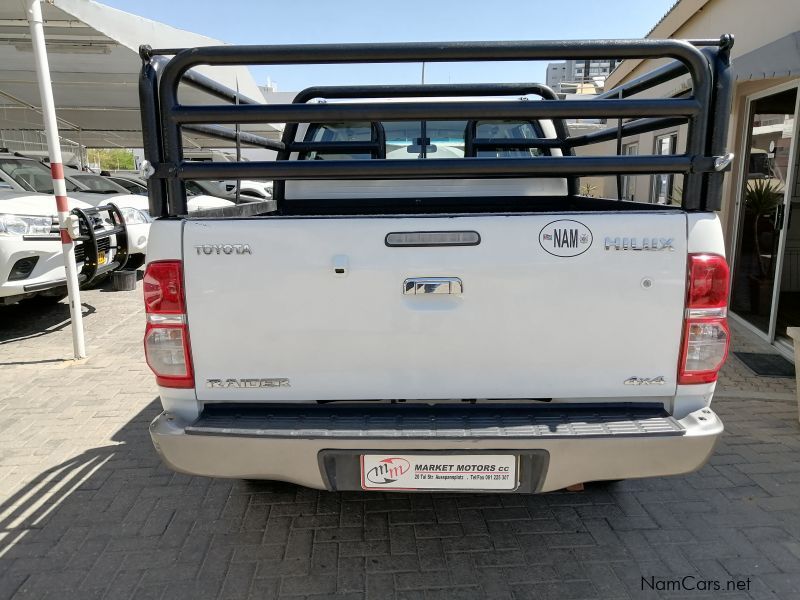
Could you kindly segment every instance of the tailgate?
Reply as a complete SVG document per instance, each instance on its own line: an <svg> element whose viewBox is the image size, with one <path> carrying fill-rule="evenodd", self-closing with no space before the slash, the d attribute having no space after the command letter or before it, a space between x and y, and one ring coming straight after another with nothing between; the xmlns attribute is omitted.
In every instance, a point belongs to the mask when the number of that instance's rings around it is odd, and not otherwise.
<svg viewBox="0 0 800 600"><path fill-rule="evenodd" d="M183 233L188 322L198 397L205 401L506 398L623 398L669 396L675 392L686 282L686 216L679 212L602 213L412 218L271 218L232 220L187 220ZM386 235L395 232L478 232L481 241L474 245L389 246ZM436 244L475 238L471 233L460 236L425 237ZM625 385L631 377L662 381L652 385ZM415 237L397 236L391 240L420 241ZM438 286L426 278L453 282Z"/></svg>

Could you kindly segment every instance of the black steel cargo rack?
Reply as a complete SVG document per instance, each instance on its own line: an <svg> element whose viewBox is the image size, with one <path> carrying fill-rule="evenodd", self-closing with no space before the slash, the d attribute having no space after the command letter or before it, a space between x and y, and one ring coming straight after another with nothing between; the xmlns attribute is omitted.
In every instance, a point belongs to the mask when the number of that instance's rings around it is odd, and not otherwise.
<svg viewBox="0 0 800 600"><path fill-rule="evenodd" d="M567 177L570 195L577 195L577 177L592 175L621 175L683 173L682 208L690 211L719 210L721 203L723 173L733 157L725 151L731 97L730 50L734 38L727 34L717 39L689 40L654 40L528 41L255 46L217 46L182 49L139 48L143 63L139 88L145 156L152 169L148 187L151 213L154 217L187 215L185 180L262 178L274 180L274 200L281 201L286 180L330 180ZM550 60L587 59L676 59L666 65L592 98L564 101L542 84L511 84L356 86L311 87L301 92L291 104L262 104L191 70L198 65L269 65ZM333 160L319 161L289 160L290 153L332 148L294 140L298 123L317 123L398 120L465 120L510 118L530 120L553 119L557 137L525 140L517 145L526 148L559 148L563 156L541 156L533 158L460 158L429 160ZM251 162L184 162L182 129L276 151L278 160ZM630 156L620 155L624 136L655 131L687 122L686 150L683 154ZM307 103L311 98L368 98L469 97L536 94L540 101L480 101ZM631 97L687 74L691 80L691 94L665 98L635 98ZM565 118L617 119L616 125L584 135L570 136ZM228 103L217 105L182 105L177 98L181 81ZM281 142L238 130L242 124L286 123ZM616 155L577 156L574 148L616 139ZM369 145L359 142L348 145L350 152ZM492 140L475 140L474 144L492 145Z"/></svg>

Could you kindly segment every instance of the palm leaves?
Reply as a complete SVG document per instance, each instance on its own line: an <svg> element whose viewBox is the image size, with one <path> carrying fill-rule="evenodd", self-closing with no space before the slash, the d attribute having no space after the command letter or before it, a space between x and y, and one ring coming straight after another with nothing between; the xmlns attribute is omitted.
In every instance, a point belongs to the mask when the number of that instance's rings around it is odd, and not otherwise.
<svg viewBox="0 0 800 600"><path fill-rule="evenodd" d="M760 219L773 213L784 198L778 186L768 179L759 179L748 182L745 195L745 206L754 216L753 224L754 246L759 272L762 278L767 275L767 271L764 267L759 240L758 228Z"/></svg>

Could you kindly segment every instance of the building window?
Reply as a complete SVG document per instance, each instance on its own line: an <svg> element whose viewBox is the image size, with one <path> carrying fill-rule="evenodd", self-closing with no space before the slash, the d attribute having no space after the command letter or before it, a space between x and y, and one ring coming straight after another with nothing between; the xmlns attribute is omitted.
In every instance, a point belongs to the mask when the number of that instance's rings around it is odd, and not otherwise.
<svg viewBox="0 0 800 600"><path fill-rule="evenodd" d="M636 201L636 176L626 175L622 177L622 198L631 201ZM638 143L631 143L623 146L623 154L629 156L634 156L639 154Z"/></svg>
<svg viewBox="0 0 800 600"><path fill-rule="evenodd" d="M674 174L658 174L653 176L653 181L651 201L657 204L670 204L673 196L673 190ZM655 142L654 154L659 155L668 155L675 154L677 145L677 133L672 133L656 137Z"/></svg>

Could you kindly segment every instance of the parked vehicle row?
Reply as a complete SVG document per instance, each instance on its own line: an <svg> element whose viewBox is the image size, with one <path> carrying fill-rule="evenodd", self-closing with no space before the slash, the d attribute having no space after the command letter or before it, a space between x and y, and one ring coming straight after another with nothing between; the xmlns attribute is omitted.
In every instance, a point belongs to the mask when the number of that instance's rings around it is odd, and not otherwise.
<svg viewBox="0 0 800 600"><path fill-rule="evenodd" d="M221 195L226 198L235 199L238 187L240 200L270 200L273 196L273 186L271 181L261 180L241 179L239 180L214 180L189 182L194 185L187 186L187 192L191 193L192 188L200 187L205 193L217 196ZM184 160L191 162L236 162L235 157L228 153L218 150L209 149L207 150L193 150L184 152Z"/></svg>
<svg viewBox="0 0 800 600"><path fill-rule="evenodd" d="M50 168L37 159L5 151L0 151L0 302L5 304L36 296L58 298L65 294L63 261L60 242L51 229L56 215L52 178ZM127 228L127 268L137 268L144 264L152 221L146 195L146 184L142 180L145 196L140 189L121 185L121 181L139 184L134 177L107 177L66 167L64 171L70 209L78 208L86 210L113 202L120 210ZM232 201L207 194L197 193L190 196L188 204L191 212L234 205ZM111 261L113 257L113 249L100 258Z"/></svg>
<svg viewBox="0 0 800 600"><path fill-rule="evenodd" d="M0 305L14 303L25 300L35 300L39 302L56 302L66 296L66 276L54 200L52 195L0 190ZM95 206L68 197L68 207L78 218L78 239L75 246L75 260L79 274L79 283L91 286L111 271L126 266L129 248L128 243L130 227L126 226L122 211L111 203Z"/></svg>

